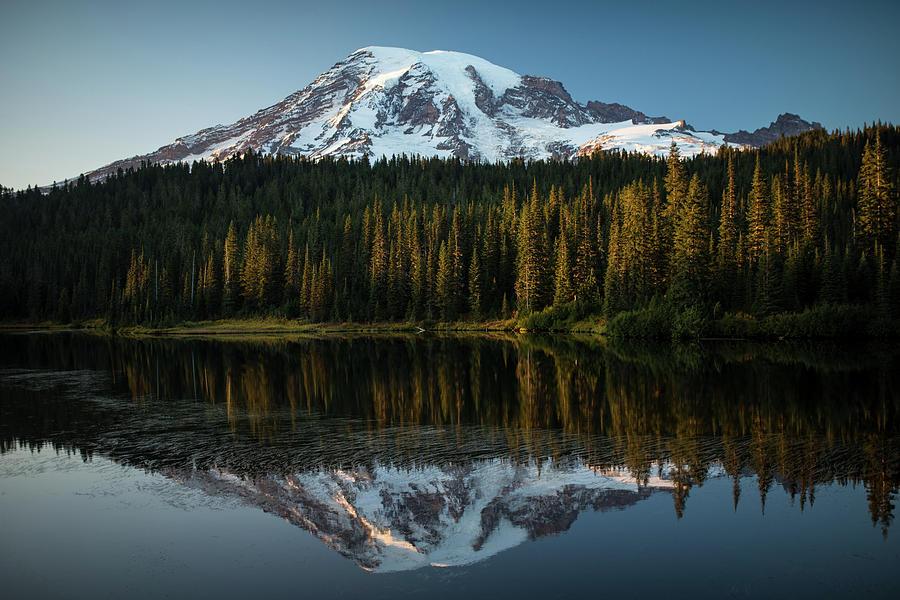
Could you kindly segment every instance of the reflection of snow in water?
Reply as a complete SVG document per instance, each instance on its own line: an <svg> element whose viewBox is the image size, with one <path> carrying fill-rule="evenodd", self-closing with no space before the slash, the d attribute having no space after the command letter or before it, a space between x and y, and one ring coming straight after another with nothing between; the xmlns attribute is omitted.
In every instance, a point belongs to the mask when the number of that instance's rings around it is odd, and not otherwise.
<svg viewBox="0 0 900 600"><path fill-rule="evenodd" d="M160 397L158 380L136 389L106 372L0 369L0 391L12 417L1 423L1 449L39 448L44 444L100 458L100 465L123 464L167 476L143 481L133 494L159 495L170 505L186 510L210 502L219 507L246 504L280 516L290 523L314 534L331 548L368 570L397 571L427 566L469 565L528 540L566 531L582 512L629 507L658 491L676 488L676 510L682 510L687 488L726 473L720 460L728 456L723 439L711 436L682 437L699 461L671 451L667 437L651 435L629 435L628 446L640 459L630 461L620 437L552 429L471 425L386 425L351 416L327 416L314 408L265 402L265 412L253 413L250 406L180 397ZM752 457L755 448L777 448L782 458L802 464L811 448L823 450L802 475L801 484L832 481L835 471L858 473L858 451L830 443L816 446L813 438L783 438L773 432L728 439L728 452ZM750 474L747 460L729 463L734 479ZM39 460L27 467L33 475L55 467ZM186 485L173 494L170 479ZM113 488L100 488L87 494L103 495ZM781 474L767 473L777 484ZM0 477L16 475L0 469ZM669 459L680 461L677 471Z"/></svg>
<svg viewBox="0 0 900 600"><path fill-rule="evenodd" d="M648 497L653 490L671 488L672 482L666 478L669 467L657 468L646 485L639 485L626 469L608 470L593 468L577 460L554 464L515 464L507 460L492 459L463 465L429 466L402 468L386 465L350 470L326 470L284 476L240 477L221 469L170 474L188 485L201 488L211 494L236 496L313 533L333 549L356 561L362 568L382 572L406 570L427 566L457 566L480 561L530 539L567 531L582 510L622 509Z"/></svg>

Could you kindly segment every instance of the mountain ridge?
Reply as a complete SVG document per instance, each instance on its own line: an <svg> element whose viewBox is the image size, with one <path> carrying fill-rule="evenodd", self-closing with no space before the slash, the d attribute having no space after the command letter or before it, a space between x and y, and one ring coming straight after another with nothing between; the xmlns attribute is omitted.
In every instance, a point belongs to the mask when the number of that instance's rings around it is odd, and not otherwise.
<svg viewBox="0 0 900 600"><path fill-rule="evenodd" d="M251 150L271 155L305 156L314 159L325 156L374 157L405 154L490 162L511 160L572 159L600 150L635 151L663 155L674 140L685 157L717 150L721 145L758 146L784 135L792 135L822 126L786 112L768 126L749 132L698 131L681 120L653 117L625 105L592 100L583 105L573 99L561 82L544 77L519 74L468 53L442 51L418 52L400 48L369 46L353 52L303 88L272 105L229 125L219 124L179 138L152 152L116 161L85 174L93 181L142 164L224 160Z"/></svg>

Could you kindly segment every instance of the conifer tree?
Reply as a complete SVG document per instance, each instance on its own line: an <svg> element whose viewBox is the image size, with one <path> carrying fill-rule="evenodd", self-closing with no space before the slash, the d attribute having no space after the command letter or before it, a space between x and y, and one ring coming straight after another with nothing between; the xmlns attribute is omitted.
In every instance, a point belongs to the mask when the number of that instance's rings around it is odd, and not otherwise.
<svg viewBox="0 0 900 600"><path fill-rule="evenodd" d="M826 246L822 270L822 275L820 297L825 303L836 304L843 302L845 297L846 287L844 281L842 260L840 256L836 256L832 247L826 238L825 242Z"/></svg>
<svg viewBox="0 0 900 600"><path fill-rule="evenodd" d="M322 321L326 319L330 312L331 307L330 302L333 294L332 287L332 270L331 263L323 252L321 260L318 265L313 267L311 278L310 301L310 318L314 321Z"/></svg>
<svg viewBox="0 0 900 600"><path fill-rule="evenodd" d="M242 261L237 234L233 219L230 223L223 250L223 270L224 274L223 291L223 306L222 311L225 316L231 316L235 310L240 291L239 282L239 272Z"/></svg>
<svg viewBox="0 0 900 600"><path fill-rule="evenodd" d="M872 250L877 243L885 246L893 242L897 217L897 191L894 184L892 171L889 167L886 150L881 142L880 136L876 133L874 144L867 140L858 177L858 221L859 233L867 249Z"/></svg>
<svg viewBox="0 0 900 600"><path fill-rule="evenodd" d="M755 312L761 316L772 315L783 311L783 296L782 267L780 259L771 240L771 236L767 236L757 270L757 275Z"/></svg>
<svg viewBox="0 0 900 600"><path fill-rule="evenodd" d="M815 185L810 176L808 163L800 163L795 145L794 169L795 173L794 190L796 198L795 203L797 208L799 221L799 230L803 238L814 244L819 241L819 209L815 191L821 188L821 172L817 173L817 180L820 185Z"/></svg>
<svg viewBox="0 0 900 600"><path fill-rule="evenodd" d="M620 247L619 218L618 202L613 207L611 216L607 260L607 266L604 279L604 313L611 318L623 308L622 289L622 274L624 270L624 262Z"/></svg>
<svg viewBox="0 0 900 600"><path fill-rule="evenodd" d="M211 317L213 312L217 312L219 304L219 300L218 296L219 292L217 272L214 253L210 251L207 255L206 260L201 271L200 286L200 296L203 303L204 310L204 314L207 318Z"/></svg>
<svg viewBox="0 0 900 600"><path fill-rule="evenodd" d="M310 304L311 292L313 285L313 271L314 267L311 263L310 258L310 251L308 243L305 248L302 270L300 280L300 285L299 296L297 302L299 313L303 316L309 318L310 314Z"/></svg>
<svg viewBox="0 0 900 600"><path fill-rule="evenodd" d="M518 301L519 310L525 313L540 310L544 306L545 284L545 259L543 243L544 240L540 205L538 197L536 184L532 189L531 201L522 207L519 221L518 242L518 255L517 276L515 288Z"/></svg>
<svg viewBox="0 0 900 600"><path fill-rule="evenodd" d="M677 301L683 303L693 303L702 298L705 292L705 285L707 278L709 241L710 233L707 219L708 203L708 193L705 186L701 183L698 175L694 174L690 182L688 192L676 215L676 222L673 251L673 293Z"/></svg>
<svg viewBox="0 0 900 600"><path fill-rule="evenodd" d="M388 286L388 269L389 251L381 207L376 197L373 213L373 219L374 223L371 248L370 279L370 315L377 320L384 317Z"/></svg>
<svg viewBox="0 0 900 600"><path fill-rule="evenodd" d="M282 274L280 270L276 224L275 220L270 216L263 218L259 215L251 225L245 243L242 268L240 274L241 292L245 302L253 309L258 310L276 305L280 295Z"/></svg>
<svg viewBox="0 0 900 600"><path fill-rule="evenodd" d="M409 315L415 318L423 315L427 290L427 268L426 259L421 246L421 239L422 235L419 226L419 219L414 211L409 219L408 232L411 257L410 288L410 300Z"/></svg>
<svg viewBox="0 0 900 600"><path fill-rule="evenodd" d="M579 198L575 220L575 238L576 249L574 263L572 270L572 284L574 288L574 297L589 302L593 302L599 299L598 287L599 265L596 239L599 234L595 226L595 220L592 214L593 197L591 188L585 185Z"/></svg>
<svg viewBox="0 0 900 600"><path fill-rule="evenodd" d="M688 191L688 179L677 145L673 139L666 163L665 190L666 194L666 206L663 212L665 217L662 229L664 244L668 248L671 242L678 215Z"/></svg>
<svg viewBox="0 0 900 600"><path fill-rule="evenodd" d="M290 228L287 258L285 266L285 277L284 294L289 316L295 316L297 309L297 297L299 293L300 281L300 272L299 259L294 244L294 238L293 227Z"/></svg>
<svg viewBox="0 0 900 600"><path fill-rule="evenodd" d="M468 307L471 313L476 316L482 314L482 271L479 256L478 246L476 243L473 247L472 255L469 267L468 280Z"/></svg>
<svg viewBox="0 0 900 600"><path fill-rule="evenodd" d="M830 202L830 182L827 177L823 177L819 169L814 182L807 181L806 192L801 205L804 242L811 246L818 246L821 241L822 206L827 206Z"/></svg>
<svg viewBox="0 0 900 600"><path fill-rule="evenodd" d="M721 290L721 296L724 297L733 291L736 281L738 267L740 234L738 221L739 209L733 155L729 153L727 172L727 182L724 190L718 232L718 243L716 260L717 270L717 277Z"/></svg>
<svg viewBox="0 0 900 600"><path fill-rule="evenodd" d="M574 294L571 278L571 264L566 231L566 227L563 226L560 231L560 235L557 241L557 258L555 276L555 288L554 305L564 304L572 301Z"/></svg>
<svg viewBox="0 0 900 600"><path fill-rule="evenodd" d="M483 277L482 282L483 286L482 293L482 312L488 314L496 314L499 309L501 275L500 270L500 245L499 218L495 218L495 211L492 210L488 212L485 232L482 238L482 247L481 258Z"/></svg>
<svg viewBox="0 0 900 600"><path fill-rule="evenodd" d="M653 260L653 231L650 213L652 209L653 195L651 191L641 180L625 186L620 192L618 201L619 215L617 247L620 261L616 268L611 261L606 269L617 268L619 281L621 288L618 292L621 299L629 306L652 294L659 282L654 279ZM683 211L686 198L678 203L679 213Z"/></svg>
<svg viewBox="0 0 900 600"><path fill-rule="evenodd" d="M665 201L658 181L655 177L652 184L653 197L651 203L649 219L650 219L649 248L650 255L648 259L649 278L656 286L663 287L668 284L670 275L669 270L669 250L665 245L665 216L662 211L665 207ZM602 240L598 239L598 246L602 247Z"/></svg>
<svg viewBox="0 0 900 600"><path fill-rule="evenodd" d="M453 284L452 307L450 311L454 314L458 314L463 310L463 306L466 302L465 288L466 278L463 249L466 244L461 215L458 205L454 210L451 225L450 237L448 250L450 253Z"/></svg>
<svg viewBox="0 0 900 600"><path fill-rule="evenodd" d="M426 253L426 272L424 294L424 312L427 318L433 318L436 313L440 311L437 298L438 295L437 288L440 254L438 242L429 232Z"/></svg>
<svg viewBox="0 0 900 600"><path fill-rule="evenodd" d="M755 169L751 185L750 205L748 218L747 249L748 258L754 263L761 258L765 250L767 228L769 224L769 196L768 187L760 165L759 153L757 153Z"/></svg>
<svg viewBox="0 0 900 600"><path fill-rule="evenodd" d="M357 284L356 280L357 276L355 269L356 242L354 234L353 221L349 213L345 216L341 239L341 248L340 261L337 270L337 274L341 281L341 285L346 286L349 294L350 288L356 289ZM298 266L297 271L299 274L299 257L297 261Z"/></svg>
<svg viewBox="0 0 900 600"><path fill-rule="evenodd" d="M436 279L436 305L443 319L451 319L455 318L454 308L455 306L454 271L452 257L446 243L442 241L440 245L437 274Z"/></svg>
<svg viewBox="0 0 900 600"><path fill-rule="evenodd" d="M775 251L780 254L784 254L795 238L795 231L797 220L793 204L795 199L787 178L776 174L773 178L771 187L773 200L773 240Z"/></svg>

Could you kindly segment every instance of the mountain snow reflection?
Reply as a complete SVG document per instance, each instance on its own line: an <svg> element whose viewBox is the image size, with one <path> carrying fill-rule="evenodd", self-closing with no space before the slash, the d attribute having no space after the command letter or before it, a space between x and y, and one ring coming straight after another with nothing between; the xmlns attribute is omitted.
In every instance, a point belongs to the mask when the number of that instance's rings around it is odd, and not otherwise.
<svg viewBox="0 0 900 600"><path fill-rule="evenodd" d="M711 479L733 480L732 491L723 503L758 502L763 512L768 495L781 488L801 511L811 509L822 486L863 486L872 522L886 537L891 526L900 470L898 439L897 351L884 345L853 347L723 344L687 347L613 343L570 337L406 337L268 338L247 342L207 340L131 340L62 335L5 335L0 346L0 452L48 446L159 473L208 494L233 498L288 520L367 570L390 571L471 564L528 540L566 532L583 511L627 510L655 494L671 495L674 519L690 511L689 493ZM755 481L759 498L741 498L742 481Z"/></svg>

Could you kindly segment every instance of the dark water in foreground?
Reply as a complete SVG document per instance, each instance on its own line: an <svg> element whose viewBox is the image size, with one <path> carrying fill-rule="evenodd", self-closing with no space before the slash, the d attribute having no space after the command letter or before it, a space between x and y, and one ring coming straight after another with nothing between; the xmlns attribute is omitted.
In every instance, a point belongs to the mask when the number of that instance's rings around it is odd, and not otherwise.
<svg viewBox="0 0 900 600"><path fill-rule="evenodd" d="M249 341L123 340L68 334L0 335L0 579L5 597L233 597L273 593L304 597L553 597L664 594L668 597L897 597L900 593L900 544L893 523L900 470L900 355L896 346L761 345L731 344L679 347L615 343L569 337L362 337Z"/></svg>

